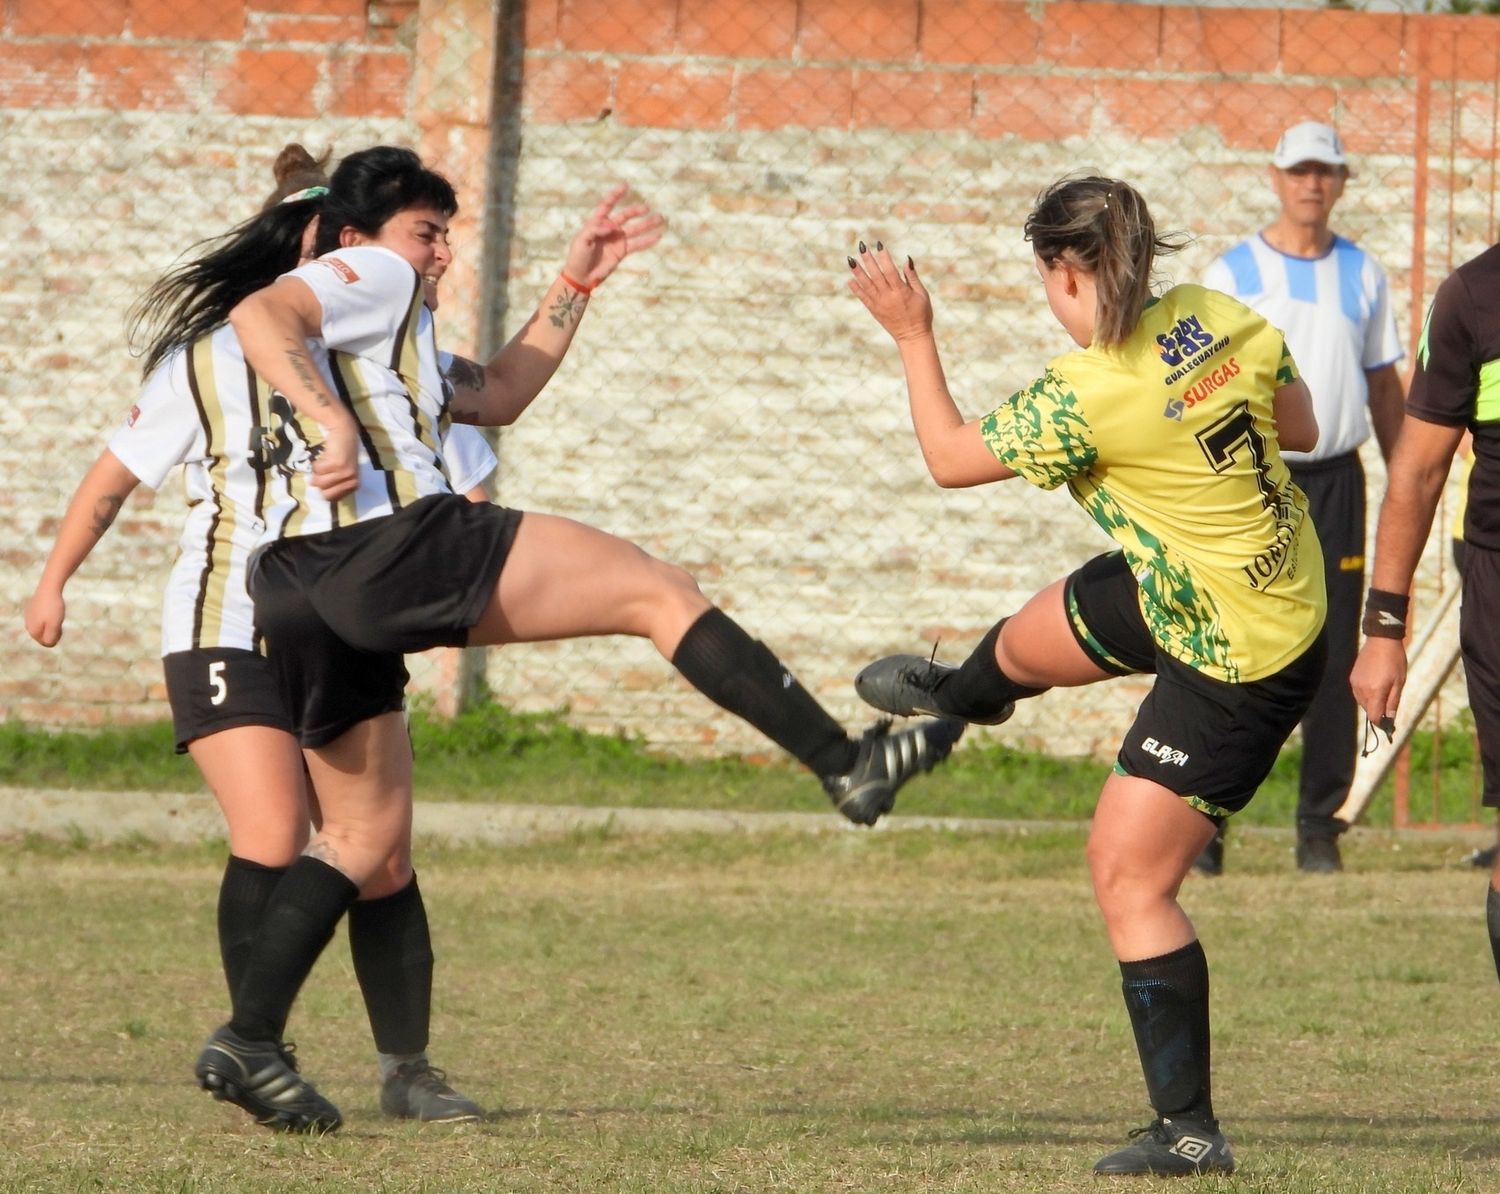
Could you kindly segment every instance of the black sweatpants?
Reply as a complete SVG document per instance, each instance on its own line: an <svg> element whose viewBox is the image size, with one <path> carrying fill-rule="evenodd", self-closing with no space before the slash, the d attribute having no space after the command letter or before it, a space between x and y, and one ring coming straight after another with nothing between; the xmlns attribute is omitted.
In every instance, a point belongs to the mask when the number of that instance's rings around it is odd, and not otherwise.
<svg viewBox="0 0 1500 1194"><path fill-rule="evenodd" d="M1357 654L1364 582L1366 527L1365 475L1356 451L1326 461L1289 463L1293 481L1308 495L1310 512L1323 550L1328 603L1326 628L1327 664L1321 685L1301 723L1303 750L1296 828L1301 836L1327 836L1340 834L1348 825L1334 816L1346 798L1353 777L1358 749L1359 711L1348 679Z"/></svg>

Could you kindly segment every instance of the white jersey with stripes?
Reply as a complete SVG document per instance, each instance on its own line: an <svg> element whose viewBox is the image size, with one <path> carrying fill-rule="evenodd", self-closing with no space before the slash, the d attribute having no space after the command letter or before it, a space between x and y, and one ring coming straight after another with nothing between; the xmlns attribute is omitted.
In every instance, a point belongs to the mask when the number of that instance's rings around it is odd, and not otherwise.
<svg viewBox="0 0 1500 1194"><path fill-rule="evenodd" d="M1319 258L1304 258L1282 253L1257 234L1236 245L1212 264L1204 278L1204 285L1240 299L1282 332L1311 395L1319 431L1319 441L1313 453L1283 452L1287 463L1332 459L1357 449L1369 436L1367 371L1393 364L1404 356L1392 309L1387 278L1379 263L1359 246L1336 234L1327 252Z"/></svg>
<svg viewBox="0 0 1500 1194"><path fill-rule="evenodd" d="M359 423L359 479L356 491L334 503L327 502L311 481L310 459L323 435L312 418L294 415L294 437L306 447L288 484L288 499L267 514L266 541L322 532L389 515L422 497L456 491L439 447L449 424L449 393L440 371L432 315L423 302L422 280L410 263L392 251L375 245L337 249L283 276L297 278L312 290L322 309L321 346L309 344L332 387Z"/></svg>
<svg viewBox="0 0 1500 1194"><path fill-rule="evenodd" d="M245 585L248 556L265 535L268 512L291 504L291 481L307 469L306 445L290 430L291 406L249 368L232 329L225 325L170 355L149 377L123 425L109 441L108 448L133 475L150 488L159 489L172 469L182 464L188 512L165 593L162 615L162 655L199 648L257 649L252 604ZM444 466L460 494L482 483L496 466L495 456L476 428L455 425L443 445Z"/></svg>

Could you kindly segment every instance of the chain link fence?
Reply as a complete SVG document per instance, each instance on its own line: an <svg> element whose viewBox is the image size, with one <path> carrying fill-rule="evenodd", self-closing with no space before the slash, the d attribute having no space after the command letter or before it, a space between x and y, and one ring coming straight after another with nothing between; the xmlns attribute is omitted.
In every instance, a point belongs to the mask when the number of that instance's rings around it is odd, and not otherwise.
<svg viewBox="0 0 1500 1194"><path fill-rule="evenodd" d="M179 485L136 495L69 587L69 631L52 653L27 640L19 620L72 488L130 406L139 373L123 339L123 311L182 251L253 213L270 187L270 162L289 140L341 154L379 141L413 145L455 181L463 200L438 328L447 348L484 354L524 322L560 265L567 239L608 184L623 179L671 220L666 240L628 263L596 296L571 355L531 412L499 437L498 501L578 517L688 567L711 596L772 647L841 718L864 721L849 680L862 662L897 649L961 658L994 619L1108 544L1066 497L1012 484L946 493L929 482L910 431L896 354L844 285L845 257L862 238L915 257L934 295L950 384L968 414L989 410L1068 346L1043 302L1020 226L1038 190L1079 169L1126 177L1145 193L1161 226L1192 233L1192 247L1164 264L1170 281L1196 281L1216 255L1276 216L1266 165L1279 132L1302 118L1337 124L1355 169L1333 225L1385 265L1408 348L1433 290L1451 267L1494 241L1500 132L1500 19L1392 5L1330 8L942 0L12 0L0 9L0 230L16 256L0 287L5 538L0 577L8 608L0 689L11 716L50 726L166 715L157 654L159 597L184 507ZM669 749L762 752L766 744L699 698L643 642L596 640L498 650L466 662L441 652L414 664L418 684L450 709L477 672L508 706L568 709L581 725L635 733ZM1023 705L1005 739L1062 753L1111 751L1144 688L1124 680ZM1440 533L1424 561L1418 606L1451 578ZM1372 442L1366 462L1376 503L1384 476Z"/></svg>

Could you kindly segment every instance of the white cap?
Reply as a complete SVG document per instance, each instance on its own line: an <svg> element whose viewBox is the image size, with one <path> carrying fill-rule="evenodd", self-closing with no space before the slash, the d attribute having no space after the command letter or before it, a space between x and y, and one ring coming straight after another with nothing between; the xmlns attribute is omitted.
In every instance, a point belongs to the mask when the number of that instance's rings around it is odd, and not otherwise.
<svg viewBox="0 0 1500 1194"><path fill-rule="evenodd" d="M1287 169L1300 163L1311 161L1337 166L1346 166L1344 146L1336 130L1330 125L1314 121L1304 121L1289 128L1281 135L1272 158L1272 164L1279 169Z"/></svg>

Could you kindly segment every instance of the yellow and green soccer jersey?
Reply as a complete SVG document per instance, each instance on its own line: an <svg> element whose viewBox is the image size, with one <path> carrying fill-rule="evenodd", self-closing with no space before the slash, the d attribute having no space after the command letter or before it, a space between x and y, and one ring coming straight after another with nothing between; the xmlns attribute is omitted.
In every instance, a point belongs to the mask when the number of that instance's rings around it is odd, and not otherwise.
<svg viewBox="0 0 1500 1194"><path fill-rule="evenodd" d="M1302 492L1293 485L1277 444L1272 402L1274 391L1298 375L1281 333L1236 299L1200 287L1180 285L1149 305L1129 339L1113 349L1088 349L1055 358L1042 376L982 420L983 437L1000 462L1040 488L1067 485L1073 496L1123 549L1139 584L1142 613L1156 643L1168 655L1225 682L1245 682L1272 675L1308 649L1322 626L1326 605L1321 552Z"/></svg>

